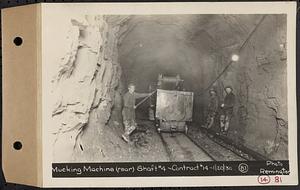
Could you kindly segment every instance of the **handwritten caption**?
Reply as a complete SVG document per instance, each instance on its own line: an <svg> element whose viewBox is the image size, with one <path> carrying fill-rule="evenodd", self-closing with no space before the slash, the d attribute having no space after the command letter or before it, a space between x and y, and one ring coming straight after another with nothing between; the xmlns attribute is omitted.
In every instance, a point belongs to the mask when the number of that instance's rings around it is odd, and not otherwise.
<svg viewBox="0 0 300 190"><path fill-rule="evenodd" d="M201 172L208 171L218 171L222 172L231 171L233 168L230 166L223 164L206 165L202 164L196 164L192 166L191 165L179 164L174 164L170 166L168 166L157 164L151 164L150 166L146 166L141 164L142 165L132 166L122 166L122 167L117 165L113 167L108 167L99 165L95 167L96 166L89 166L84 165L80 167L71 167L67 165L66 166L61 168L57 166L53 168L52 167L52 172L59 173L74 173L77 175L81 175L86 172L91 173L111 172L114 173L123 173L148 172L163 172L172 171L170 172L187 171Z"/></svg>
<svg viewBox="0 0 300 190"><path fill-rule="evenodd" d="M149 163L151 162L139 163L135 162L131 163L122 163L124 162L116 163L52 163L52 177L116 177L155 176L224 176L232 175L230 176L251 175L261 176L278 175L289 175L289 161L242 161L244 162L237 161L219 162L209 161L207 162L161 162Z"/></svg>

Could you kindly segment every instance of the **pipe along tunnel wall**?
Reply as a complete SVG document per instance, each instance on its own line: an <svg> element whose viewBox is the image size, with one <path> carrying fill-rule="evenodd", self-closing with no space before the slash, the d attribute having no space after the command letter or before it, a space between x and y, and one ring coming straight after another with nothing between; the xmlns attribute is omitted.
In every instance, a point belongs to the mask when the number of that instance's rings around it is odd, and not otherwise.
<svg viewBox="0 0 300 190"><path fill-rule="evenodd" d="M204 121L204 115L208 100L208 88L216 88L220 101L224 98L224 86L231 85L236 96L236 103L234 111L234 117L228 137L237 142L271 159L287 159L287 135L286 52L285 48L286 38L286 15L179 15L165 16L161 15L151 16L99 16L65 18L64 23L60 29L60 39L65 47L65 51L56 53L57 57L53 57L53 63L58 67L53 74L53 96L55 100L53 107L53 118L54 124L53 133L55 135L54 154L56 161L84 160L89 161L109 161L136 160L138 152L123 142L120 137L123 132L121 111L122 107L122 96L126 89L127 82L135 82L137 91L147 92L149 84L157 82L158 73L170 75L178 74L185 80L184 85L186 90L195 92L193 125L200 126ZM239 55L239 60L231 63L231 56L234 52ZM155 155L147 161L157 161Z"/></svg>

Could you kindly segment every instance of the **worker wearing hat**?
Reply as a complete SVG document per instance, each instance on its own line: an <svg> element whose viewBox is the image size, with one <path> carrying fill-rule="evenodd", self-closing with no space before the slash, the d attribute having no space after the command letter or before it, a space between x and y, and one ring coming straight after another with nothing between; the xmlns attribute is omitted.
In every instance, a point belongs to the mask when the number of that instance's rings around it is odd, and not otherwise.
<svg viewBox="0 0 300 190"><path fill-rule="evenodd" d="M210 89L209 91L210 97L207 113L207 120L205 126L205 127L209 129L210 128L212 127L215 121L215 118L217 114L219 103L219 102L218 98L217 93L214 89Z"/></svg>
<svg viewBox="0 0 300 190"><path fill-rule="evenodd" d="M128 86L128 92L126 93L125 94L123 98L123 108L122 112L124 127L125 127L125 131L122 137L124 141L129 142L130 140L130 135L137 127L137 125L135 119L135 111L136 107L135 102L136 99L145 97L150 95L152 93L139 93L135 92L135 85L132 83L131 82Z"/></svg>
<svg viewBox="0 0 300 190"><path fill-rule="evenodd" d="M225 135L228 133L229 126L234 113L235 97L234 93L233 92L233 88L230 86L226 86L224 89L226 93L226 95L224 99L224 103L221 105L222 113L220 117L220 123L221 133Z"/></svg>

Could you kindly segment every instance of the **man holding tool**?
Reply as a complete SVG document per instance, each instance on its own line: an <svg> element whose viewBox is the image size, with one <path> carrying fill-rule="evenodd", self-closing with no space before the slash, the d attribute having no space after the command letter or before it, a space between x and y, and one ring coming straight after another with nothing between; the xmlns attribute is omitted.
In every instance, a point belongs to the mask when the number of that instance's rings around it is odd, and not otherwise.
<svg viewBox="0 0 300 190"><path fill-rule="evenodd" d="M233 93L233 88L230 86L228 86L224 88L226 93L226 95L224 99L224 103L221 106L221 111L222 113L220 117L220 122L221 134L226 135L227 135L232 118L234 114L235 99L235 95Z"/></svg>
<svg viewBox="0 0 300 190"><path fill-rule="evenodd" d="M127 142L127 144L130 140L130 135L137 127L137 125L135 119L135 109L145 101L152 95L153 95L155 91L151 93L139 93L135 92L135 85L131 83L128 86L128 92L124 95L123 100L124 105L123 108L122 112L124 127L125 125L125 131L123 135L122 136L123 140ZM146 98L142 100L139 104L135 105L135 100L139 98L144 98L142 97L146 97Z"/></svg>

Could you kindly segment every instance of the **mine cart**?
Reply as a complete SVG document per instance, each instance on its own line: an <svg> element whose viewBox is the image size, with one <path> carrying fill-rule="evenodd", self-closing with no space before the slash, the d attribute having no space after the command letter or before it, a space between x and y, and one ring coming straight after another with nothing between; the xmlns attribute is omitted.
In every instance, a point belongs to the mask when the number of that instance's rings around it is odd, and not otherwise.
<svg viewBox="0 0 300 190"><path fill-rule="evenodd" d="M155 114L156 124L158 132L183 132L188 133L188 123L192 122L193 104L193 92L187 92L183 90L182 85L183 81L178 75L175 77L166 77L159 74L158 83L157 93L156 100L156 109Z"/></svg>

